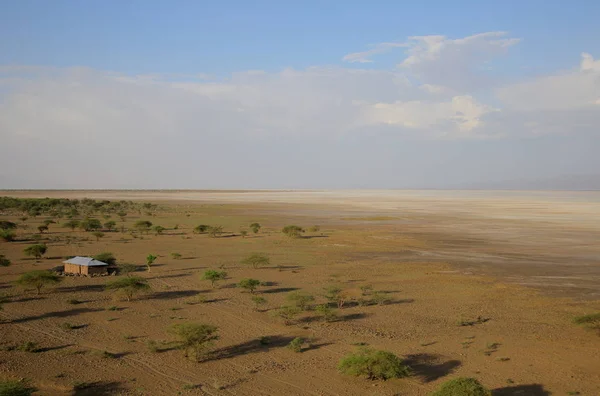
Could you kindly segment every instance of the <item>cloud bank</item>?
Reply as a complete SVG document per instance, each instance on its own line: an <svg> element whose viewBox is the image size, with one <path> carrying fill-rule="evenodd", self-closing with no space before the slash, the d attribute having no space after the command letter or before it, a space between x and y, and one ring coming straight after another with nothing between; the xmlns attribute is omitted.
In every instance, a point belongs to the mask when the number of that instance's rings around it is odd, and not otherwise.
<svg viewBox="0 0 600 396"><path fill-rule="evenodd" d="M291 188L376 186L338 175L349 173L370 180L384 180L371 176L375 172L387 175L390 168L408 164L396 158L408 147L426 151L428 147L452 147L448 161L453 161L455 151L481 141L490 147L532 138L561 139L565 136L596 139L600 123L600 61L585 52L571 70L558 70L550 75L499 81L492 72L496 58L506 56L520 40L502 32L491 32L455 39L439 36L412 36L405 42L379 44L366 51L345 55L345 62L372 63L379 53L400 51L397 67L391 70L361 69L338 67L313 67L303 70L286 69L276 73L253 71L235 73L225 79L212 80L203 75L130 75L79 67L61 69L29 66L0 66L0 182L4 188L40 187L199 188ZM381 187L402 187L420 180L437 186L446 179L425 169L419 178L412 176ZM500 161L490 172L505 179L514 168ZM457 182L487 177L475 171L447 180ZM365 171L355 164L362 157Z"/></svg>

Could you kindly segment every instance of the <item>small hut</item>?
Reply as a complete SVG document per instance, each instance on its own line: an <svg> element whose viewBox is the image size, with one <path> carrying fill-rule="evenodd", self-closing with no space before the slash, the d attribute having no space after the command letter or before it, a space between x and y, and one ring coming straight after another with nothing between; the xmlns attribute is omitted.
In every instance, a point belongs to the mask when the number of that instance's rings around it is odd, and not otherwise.
<svg viewBox="0 0 600 396"><path fill-rule="evenodd" d="M108 269L108 264L94 259L90 257L85 257L77 256L65 261L64 262L64 273L67 274L93 275L102 274L106 274Z"/></svg>

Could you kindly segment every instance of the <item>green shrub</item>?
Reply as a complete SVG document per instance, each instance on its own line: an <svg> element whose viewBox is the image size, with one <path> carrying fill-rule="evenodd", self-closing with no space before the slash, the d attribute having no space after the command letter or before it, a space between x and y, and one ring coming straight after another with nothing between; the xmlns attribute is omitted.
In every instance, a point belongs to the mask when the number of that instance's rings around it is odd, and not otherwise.
<svg viewBox="0 0 600 396"><path fill-rule="evenodd" d="M213 238L215 238L223 234L223 226L218 225L216 226L209 226L207 230L209 236Z"/></svg>
<svg viewBox="0 0 600 396"><path fill-rule="evenodd" d="M339 320L339 318L336 312L330 307L326 304L322 304L315 307L316 312L321 315L326 322L333 322Z"/></svg>
<svg viewBox="0 0 600 396"><path fill-rule="evenodd" d="M258 223L257 222L250 224L250 226L249 226L253 233L256 234L260 231L261 227L262 226Z"/></svg>
<svg viewBox="0 0 600 396"><path fill-rule="evenodd" d="M152 223L152 222L145 220L139 220L141 221L137 221L134 226L138 231L143 232L149 232L153 224Z"/></svg>
<svg viewBox="0 0 600 396"><path fill-rule="evenodd" d="M8 230L11 229L15 229L17 228L17 224L13 222L4 220L0 220L0 229Z"/></svg>
<svg viewBox="0 0 600 396"><path fill-rule="evenodd" d="M267 302L267 301L264 297L260 296L254 296L253 295L252 300L255 305L255 309L259 311L259 307L266 304Z"/></svg>
<svg viewBox="0 0 600 396"><path fill-rule="evenodd" d="M151 267L151 266L155 261L158 257L157 256L152 254L148 254L146 258L146 260L147 270L150 271Z"/></svg>
<svg viewBox="0 0 600 396"><path fill-rule="evenodd" d="M204 233L211 227L208 225L201 224L201 225L196 226L193 230L194 233Z"/></svg>
<svg viewBox="0 0 600 396"><path fill-rule="evenodd" d="M298 307L292 306L283 306L278 309L277 310L272 312L271 315L279 317L283 319L284 320L284 324L289 325L293 323L293 319L299 314L302 312L301 311Z"/></svg>
<svg viewBox="0 0 600 396"><path fill-rule="evenodd" d="M80 228L86 231L93 231L101 229L102 227L100 220L92 218L87 218L82 221L79 223Z"/></svg>
<svg viewBox="0 0 600 396"><path fill-rule="evenodd" d="M325 292L324 297L331 303L335 303L340 310L343 306L347 298L347 297L341 288L337 286L330 286L325 288Z"/></svg>
<svg viewBox="0 0 600 396"><path fill-rule="evenodd" d="M171 257L176 260L178 260L182 258L182 255L180 253L174 252L172 254L171 252Z"/></svg>
<svg viewBox="0 0 600 396"><path fill-rule="evenodd" d="M309 228L309 232L316 232L320 231L320 227L319 225L315 225Z"/></svg>
<svg viewBox="0 0 600 396"><path fill-rule="evenodd" d="M130 274L136 271L137 271L138 266L134 264L130 264L124 263L123 264L119 264L117 268L119 274L121 275L125 275L130 276Z"/></svg>
<svg viewBox="0 0 600 396"><path fill-rule="evenodd" d="M600 311L599 313L589 314L575 317L573 320L574 323L591 329L595 329L600 331Z"/></svg>
<svg viewBox="0 0 600 396"><path fill-rule="evenodd" d="M35 245L31 245L24 249L23 253L27 256L33 256L37 259L41 258L47 251L47 246L44 244L33 244Z"/></svg>
<svg viewBox="0 0 600 396"><path fill-rule="evenodd" d="M69 220L63 224L63 227L68 228L70 228L73 232L76 228L80 227L80 222L77 220Z"/></svg>
<svg viewBox="0 0 600 396"><path fill-rule="evenodd" d="M2 380L0 383L0 396L29 396L33 394L36 390L35 388L31 387L28 383L24 381L10 380Z"/></svg>
<svg viewBox="0 0 600 396"><path fill-rule="evenodd" d="M380 379L385 380L393 378L401 378L410 375L410 371L409 367L405 365L401 359L392 353L386 351L376 350L368 348L361 348L358 352L352 353L340 360L338 367L339 371L344 374L356 376L363 376L372 380Z"/></svg>
<svg viewBox="0 0 600 396"><path fill-rule="evenodd" d="M304 343L304 339L300 337L296 337L288 344L288 348L293 351L298 353L302 351L302 348Z"/></svg>
<svg viewBox="0 0 600 396"><path fill-rule="evenodd" d="M471 378L460 377L444 382L438 390L432 393L431 396L491 396L491 392L482 385L477 379Z"/></svg>
<svg viewBox="0 0 600 396"><path fill-rule="evenodd" d="M31 341L26 341L21 344L16 348L18 351L35 353L40 351L40 347L39 349L39 344L36 343Z"/></svg>
<svg viewBox="0 0 600 396"><path fill-rule="evenodd" d="M155 233L155 235L162 235L162 234L166 229L165 227L158 225L156 226L154 226L153 229Z"/></svg>
<svg viewBox="0 0 600 396"><path fill-rule="evenodd" d="M109 252L102 252L92 257L96 260L104 262L110 265L115 265L117 261L113 253Z"/></svg>
<svg viewBox="0 0 600 396"><path fill-rule="evenodd" d="M79 300L74 298L70 299L68 299L67 302L68 304L75 305L83 303Z"/></svg>

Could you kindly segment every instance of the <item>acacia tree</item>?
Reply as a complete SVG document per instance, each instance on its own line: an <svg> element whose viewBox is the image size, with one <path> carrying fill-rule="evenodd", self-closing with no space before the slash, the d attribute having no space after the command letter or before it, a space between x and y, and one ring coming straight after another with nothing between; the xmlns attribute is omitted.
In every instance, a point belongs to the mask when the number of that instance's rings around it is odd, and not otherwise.
<svg viewBox="0 0 600 396"><path fill-rule="evenodd" d="M96 239L98 242L100 239L101 238L105 236L106 235L102 232L98 231L92 233L93 236L97 238Z"/></svg>
<svg viewBox="0 0 600 396"><path fill-rule="evenodd" d="M69 228L73 231L78 227L80 226L80 222L77 220L73 219L68 221L63 224L64 227Z"/></svg>
<svg viewBox="0 0 600 396"><path fill-rule="evenodd" d="M117 217L118 215L119 217L122 222L126 222L125 221L127 215L127 212L123 211L121 211L117 213Z"/></svg>
<svg viewBox="0 0 600 396"><path fill-rule="evenodd" d="M102 228L102 224L101 224L100 220L93 218L87 218L80 222L80 228L88 232L98 230Z"/></svg>
<svg viewBox="0 0 600 396"><path fill-rule="evenodd" d="M41 235L44 231L48 231L48 226L46 225L39 225L37 228Z"/></svg>
<svg viewBox="0 0 600 396"><path fill-rule="evenodd" d="M136 295L150 290L151 288L148 283L146 279L139 277L125 277L109 282L105 286L107 290L114 290L118 294L123 295L128 302Z"/></svg>
<svg viewBox="0 0 600 396"><path fill-rule="evenodd" d="M5 255L0 255L0 266L3 267L7 267L11 265L11 261L7 258L6 259Z"/></svg>
<svg viewBox="0 0 600 396"><path fill-rule="evenodd" d="M409 367L405 365L402 359L392 353L386 351L376 350L368 348L362 348L358 352L352 353L341 359L338 365L338 370L344 374L356 376L363 376L372 380L380 379L385 380L393 378L400 378L408 376L411 372ZM467 394L465 393L455 393L458 394Z"/></svg>
<svg viewBox="0 0 600 396"><path fill-rule="evenodd" d="M179 348L183 350L185 356L196 361L200 361L207 348L213 344L213 342L219 338L217 333L218 329L217 327L209 324L187 323L173 324L168 331L178 337L180 342Z"/></svg>
<svg viewBox="0 0 600 396"><path fill-rule="evenodd" d="M304 231L305 230L301 227L294 225L288 225L283 228L281 232L291 238L299 238Z"/></svg>
<svg viewBox="0 0 600 396"><path fill-rule="evenodd" d="M210 237L215 238L219 236L223 233L223 226L210 226L207 231Z"/></svg>
<svg viewBox="0 0 600 396"><path fill-rule="evenodd" d="M227 274L228 273L224 271L208 270L206 271L205 271L202 277L202 280L207 280L211 282L211 286L214 288L219 280L222 280L226 278Z"/></svg>
<svg viewBox="0 0 600 396"><path fill-rule="evenodd" d="M340 310L343 306L347 299L346 295L340 287L336 286L330 286L325 288L325 292L324 297L331 303L335 303Z"/></svg>
<svg viewBox="0 0 600 396"><path fill-rule="evenodd" d="M44 270L35 270L23 274L17 279L16 283L23 287L34 287L39 295L41 290L44 286L51 285L59 283L62 279L56 274L52 272Z"/></svg>
<svg viewBox="0 0 600 396"><path fill-rule="evenodd" d="M33 244L35 245L31 245L24 249L24 254L27 256L34 256L36 260L39 260L47 251L47 246L44 244Z"/></svg>
<svg viewBox="0 0 600 396"><path fill-rule="evenodd" d="M270 260L269 256L264 253L255 252L257 253L253 253L244 259L242 260L242 264L251 266L252 268L256 269L262 266L267 266L270 264Z"/></svg>
<svg viewBox="0 0 600 396"><path fill-rule="evenodd" d="M240 287L247 290L251 293L254 293L255 289L260 285L260 281L256 279L248 278L244 278L238 283L238 287Z"/></svg>
<svg viewBox="0 0 600 396"><path fill-rule="evenodd" d="M146 260L147 270L150 271L151 267L151 266L157 258L158 257L152 254L149 254L146 258Z"/></svg>
<svg viewBox="0 0 600 396"><path fill-rule="evenodd" d="M206 232L210 227L209 225L202 224L197 226L193 229L194 234L195 233L199 233L198 234Z"/></svg>
<svg viewBox="0 0 600 396"><path fill-rule="evenodd" d="M115 228L117 223L115 221L109 220L111 221L107 221L104 225L104 228L109 231L111 231Z"/></svg>
<svg viewBox="0 0 600 396"><path fill-rule="evenodd" d="M297 291L289 293L286 297L286 301L296 306L302 310L306 310L310 307L310 303L311 303L315 300L313 296L309 294Z"/></svg>
<svg viewBox="0 0 600 396"><path fill-rule="evenodd" d="M158 225L156 226L154 226L153 229L155 231L155 235L162 235L165 229L165 227Z"/></svg>

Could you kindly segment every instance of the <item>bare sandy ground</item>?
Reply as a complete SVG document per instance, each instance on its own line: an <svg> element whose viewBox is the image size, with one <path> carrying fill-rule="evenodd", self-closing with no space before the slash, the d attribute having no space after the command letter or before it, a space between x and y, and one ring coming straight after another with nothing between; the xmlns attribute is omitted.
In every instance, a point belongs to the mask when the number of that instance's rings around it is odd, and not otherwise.
<svg viewBox="0 0 600 396"><path fill-rule="evenodd" d="M303 215L320 218L322 222L362 222L366 224L388 224L390 233L415 234L430 241L428 247L402 253L402 259L443 260L467 272L495 276L509 282L535 287L556 295L594 299L600 298L600 192L478 191L404 190L255 191L126 191L90 190L84 191L7 191L0 194L27 197L54 197L139 200L187 203L235 203L260 205L259 210L280 214ZM388 252L372 252L371 257L378 257L383 260L392 260L400 258Z"/></svg>

